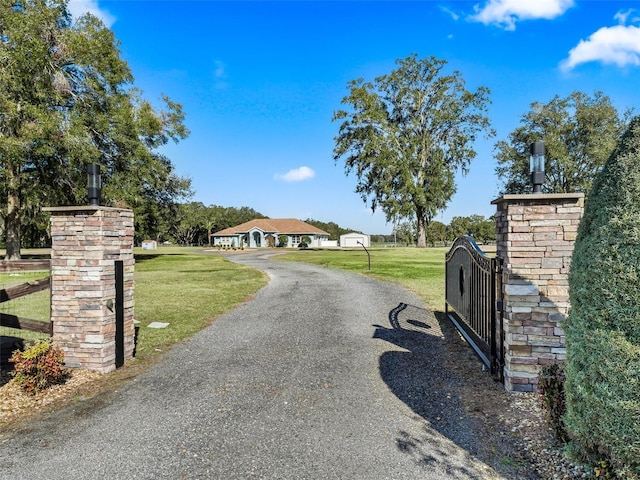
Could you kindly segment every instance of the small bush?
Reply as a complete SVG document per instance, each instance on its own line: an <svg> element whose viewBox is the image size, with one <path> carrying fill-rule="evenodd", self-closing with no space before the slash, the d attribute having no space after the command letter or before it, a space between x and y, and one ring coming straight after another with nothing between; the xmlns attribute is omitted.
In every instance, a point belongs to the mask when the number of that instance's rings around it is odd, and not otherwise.
<svg viewBox="0 0 640 480"><path fill-rule="evenodd" d="M557 364L551 364L542 368L540 372L538 385L540 389L542 400L547 416L547 420L555 435L561 440L566 443L569 439L565 428L563 417L566 411L565 394L564 389L565 377L564 366Z"/></svg>
<svg viewBox="0 0 640 480"><path fill-rule="evenodd" d="M10 358L14 366L12 373L14 380L22 389L25 392L32 395L53 385L61 383L66 379L68 371L63 367L64 355L61 349L52 345L50 341L38 341L23 351L15 351Z"/></svg>

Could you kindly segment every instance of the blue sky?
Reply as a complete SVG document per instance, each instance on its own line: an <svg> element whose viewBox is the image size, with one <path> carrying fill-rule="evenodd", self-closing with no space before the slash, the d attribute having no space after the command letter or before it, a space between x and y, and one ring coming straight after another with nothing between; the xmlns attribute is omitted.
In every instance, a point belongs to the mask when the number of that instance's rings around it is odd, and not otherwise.
<svg viewBox="0 0 640 480"><path fill-rule="evenodd" d="M478 153L466 177L457 176L457 193L436 220L448 223L453 216L492 215L499 187L493 156L494 144L515 129L533 101L547 102L557 94L563 97L577 90L591 95L598 89L609 95L618 109L633 108L640 112L640 1L603 0L367 1L271 1L71 0L70 8L74 16L88 10L102 18L121 43L120 48L146 98L155 102L164 93L184 106L190 138L162 150L175 164L178 174L192 178L196 202L237 207L248 206L272 218L310 218L373 234L392 232L381 211L374 214L355 192L356 177L345 176L343 163L334 163L332 151L339 124L330 120L340 106L350 80L361 77L370 80L395 68L395 60L415 53L422 57L434 56L449 62L445 74L458 69L470 90L484 85L491 90L490 117L498 136L489 140L480 139L475 146Z"/></svg>

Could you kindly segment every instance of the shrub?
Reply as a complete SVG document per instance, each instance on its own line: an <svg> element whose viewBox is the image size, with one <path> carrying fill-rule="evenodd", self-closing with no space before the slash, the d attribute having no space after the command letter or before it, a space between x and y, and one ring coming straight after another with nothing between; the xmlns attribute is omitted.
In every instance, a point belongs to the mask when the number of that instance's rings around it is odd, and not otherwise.
<svg viewBox="0 0 640 480"><path fill-rule="evenodd" d="M52 345L50 341L38 341L23 351L15 351L9 359L13 364L12 375L16 383L27 393L32 395L53 385L61 383L67 378L67 370L63 367L64 355L61 349Z"/></svg>
<svg viewBox="0 0 640 480"><path fill-rule="evenodd" d="M279 235L278 238L278 247L286 247L288 243L288 236L286 235Z"/></svg>
<svg viewBox="0 0 640 480"><path fill-rule="evenodd" d="M596 180L587 200L584 216L579 227L569 277L571 311L563 327L566 335L567 359L565 388L567 407L565 422L569 434L579 453L593 464L604 461L619 478L632 479L640 478L640 384L640 311L638 307L640 290L640 117L635 117Z"/></svg>
<svg viewBox="0 0 640 480"><path fill-rule="evenodd" d="M557 437L564 442L568 442L568 438L563 418L565 414L566 410L565 394L564 389L565 377L564 366L557 364L551 364L542 368L540 372L538 385L540 389L542 400L547 416L547 421Z"/></svg>

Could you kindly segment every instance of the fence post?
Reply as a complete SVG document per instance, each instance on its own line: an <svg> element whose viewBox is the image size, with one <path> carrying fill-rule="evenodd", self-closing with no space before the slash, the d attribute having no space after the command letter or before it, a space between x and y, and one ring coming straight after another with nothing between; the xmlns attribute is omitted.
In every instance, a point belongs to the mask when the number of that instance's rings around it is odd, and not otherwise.
<svg viewBox="0 0 640 480"><path fill-rule="evenodd" d="M496 207L497 256L503 260L503 319L505 359L504 372L505 388L510 391L536 391L540 367L550 363L562 363L566 360L565 337L560 324L565 319L569 309L568 286L568 274L579 222L583 214L584 197L582 193L567 194L549 194L505 195L493 201Z"/></svg>
<svg viewBox="0 0 640 480"><path fill-rule="evenodd" d="M63 348L66 366L85 368L105 373L116 369L116 319L117 315L116 300L120 300L116 292L116 262L122 262L122 353L118 363L133 357L135 332L133 320L133 279L134 267L133 246L134 226L132 210L98 206L68 207L49 207L44 210L51 212L51 234L52 240L51 263L51 318L53 325L53 343Z"/></svg>

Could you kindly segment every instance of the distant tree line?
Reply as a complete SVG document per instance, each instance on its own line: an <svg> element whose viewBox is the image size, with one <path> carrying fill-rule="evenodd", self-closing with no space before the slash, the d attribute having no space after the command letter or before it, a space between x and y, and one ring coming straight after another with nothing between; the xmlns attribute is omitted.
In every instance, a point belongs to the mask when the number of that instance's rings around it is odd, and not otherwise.
<svg viewBox="0 0 640 480"><path fill-rule="evenodd" d="M252 208L244 206L239 208L214 205L206 206L201 202L191 202L178 205L176 219L163 231L158 233L156 240L160 243L167 241L181 245L202 246L211 244L211 237L214 233L249 221L254 219L269 218Z"/></svg>
<svg viewBox="0 0 640 480"><path fill-rule="evenodd" d="M472 215L470 216L457 216L452 218L451 222L447 225L438 221L431 221L425 231L425 240L427 245L432 247L439 246L445 246L452 243L457 238L464 235L468 235L474 238L477 243L488 243L495 242L496 238L495 227L495 222L493 217L487 218L481 215ZM418 233L416 226L410 222L402 222L397 225L391 235L384 235L380 234L372 236L372 240L376 241L389 243L393 242L403 245L417 245Z"/></svg>
<svg viewBox="0 0 640 480"><path fill-rule="evenodd" d="M340 226L333 222L329 222L327 223L312 219L305 220L305 222L318 228L328 233L329 233L329 240L339 240L340 236L346 234L354 232L357 233L364 233L357 230L340 227Z"/></svg>

